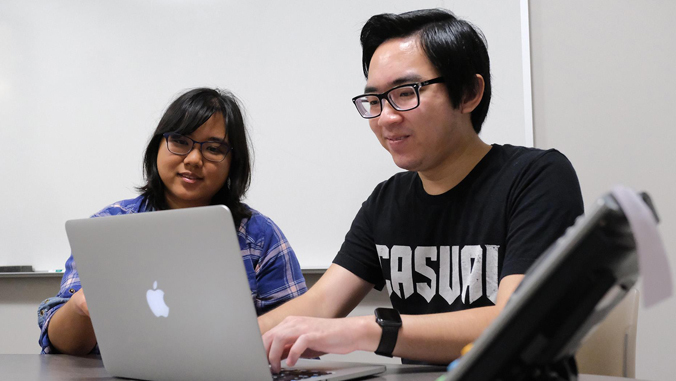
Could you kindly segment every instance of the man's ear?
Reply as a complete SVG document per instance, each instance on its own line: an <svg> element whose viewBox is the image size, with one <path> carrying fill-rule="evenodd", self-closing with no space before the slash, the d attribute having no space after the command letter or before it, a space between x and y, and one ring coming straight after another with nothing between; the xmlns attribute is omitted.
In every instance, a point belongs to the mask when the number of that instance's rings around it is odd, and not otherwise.
<svg viewBox="0 0 676 381"><path fill-rule="evenodd" d="M474 88L473 90L469 91L463 96L463 100L459 110L463 113L470 113L478 106L482 99L484 91L485 83L483 78L480 74L476 74L476 78Z"/></svg>

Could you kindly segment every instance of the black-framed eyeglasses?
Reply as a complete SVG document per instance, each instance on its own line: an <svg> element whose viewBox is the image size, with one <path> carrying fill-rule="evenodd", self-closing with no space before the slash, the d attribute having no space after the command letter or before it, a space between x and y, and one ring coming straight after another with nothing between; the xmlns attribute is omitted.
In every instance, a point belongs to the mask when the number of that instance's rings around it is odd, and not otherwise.
<svg viewBox="0 0 676 381"><path fill-rule="evenodd" d="M194 148L195 144L199 144L202 157L206 160L214 162L222 162L233 149L228 143L221 141L210 141L200 142L183 135L176 133L164 133L162 136L166 139L167 149L174 154L184 156L188 155Z"/></svg>
<svg viewBox="0 0 676 381"><path fill-rule="evenodd" d="M382 100L387 99L391 106L398 111L408 111L417 108L420 103L420 96L419 89L425 86L436 83L440 83L444 81L444 77L439 77L418 83L406 84L397 86L381 94L364 94L356 96L352 100L361 116L367 119L378 117L382 111Z"/></svg>

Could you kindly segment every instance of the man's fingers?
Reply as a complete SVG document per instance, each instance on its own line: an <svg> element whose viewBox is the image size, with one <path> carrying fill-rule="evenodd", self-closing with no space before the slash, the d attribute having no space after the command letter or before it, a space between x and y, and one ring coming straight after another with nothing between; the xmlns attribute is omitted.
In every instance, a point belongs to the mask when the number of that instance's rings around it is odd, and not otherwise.
<svg viewBox="0 0 676 381"><path fill-rule="evenodd" d="M298 337L294 344L291 347L288 352L288 355L286 359L286 363L290 366L294 366L298 360L301 356L311 344L312 340L310 335L305 334Z"/></svg>
<svg viewBox="0 0 676 381"><path fill-rule="evenodd" d="M268 354L268 360L271 366L273 372L278 373L281 369L281 360L286 357L291 346L296 339L295 334L289 333L281 333L277 332L269 336L268 340L270 343L268 345L269 349L267 350Z"/></svg>
<svg viewBox="0 0 676 381"><path fill-rule="evenodd" d="M269 355L270 349L272 342L272 338L271 331L269 331L264 334L263 334L262 338L265 350L267 355Z"/></svg>
<svg viewBox="0 0 676 381"><path fill-rule="evenodd" d="M279 338L272 341L268 355L268 360L271 366L271 368L274 373L278 373L281 369L281 359L284 349L284 345Z"/></svg>

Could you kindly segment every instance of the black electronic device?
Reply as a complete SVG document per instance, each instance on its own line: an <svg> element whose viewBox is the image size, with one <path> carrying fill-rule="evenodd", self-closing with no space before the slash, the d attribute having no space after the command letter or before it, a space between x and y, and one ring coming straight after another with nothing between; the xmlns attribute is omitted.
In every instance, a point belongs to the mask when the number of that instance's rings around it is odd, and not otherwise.
<svg viewBox="0 0 676 381"><path fill-rule="evenodd" d="M402 325L402 321L399 312L391 308L376 308L374 312L377 324L382 328L382 333L379 345L375 352L376 354L389 357L392 357L392 353L396 345L399 330Z"/></svg>
<svg viewBox="0 0 676 381"><path fill-rule="evenodd" d="M572 381L577 379L577 369L572 359L586 334L601 321L635 284L639 275L638 259L635 240L627 218L618 201L611 193L599 199L592 212L579 218L531 267L499 316L476 341L470 351L458 360L454 368L445 375L445 381L487 381L556 380ZM657 215L647 194L643 193L637 203L645 202L657 220Z"/></svg>

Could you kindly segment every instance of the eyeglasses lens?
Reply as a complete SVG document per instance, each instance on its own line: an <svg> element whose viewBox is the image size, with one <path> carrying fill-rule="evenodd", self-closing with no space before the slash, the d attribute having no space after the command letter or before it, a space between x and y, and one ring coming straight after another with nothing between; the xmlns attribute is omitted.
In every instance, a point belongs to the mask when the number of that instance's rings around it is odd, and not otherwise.
<svg viewBox="0 0 676 381"><path fill-rule="evenodd" d="M228 147L223 143L212 142L214 143L207 143L203 144L202 149L202 154L207 160L219 162L223 160L226 156L228 151Z"/></svg>
<svg viewBox="0 0 676 381"><path fill-rule="evenodd" d="M186 138L180 135L170 135L167 139L169 151L175 154L182 155L188 154L192 150L193 142Z"/></svg>
<svg viewBox="0 0 676 381"><path fill-rule="evenodd" d="M414 108L418 106L418 96L416 90L413 86L404 86L391 90L388 94L388 99L394 108L400 111L406 111Z"/></svg>
<svg viewBox="0 0 676 381"><path fill-rule="evenodd" d="M365 117L373 117L380 114L381 110L381 104L380 99L376 96L370 95L366 95L356 99L355 103L360 114Z"/></svg>

